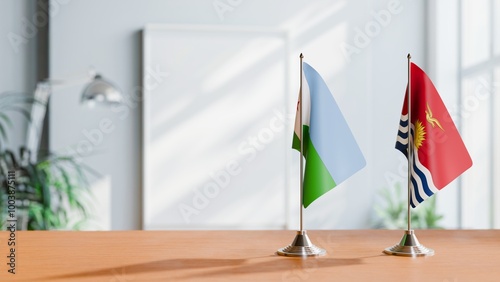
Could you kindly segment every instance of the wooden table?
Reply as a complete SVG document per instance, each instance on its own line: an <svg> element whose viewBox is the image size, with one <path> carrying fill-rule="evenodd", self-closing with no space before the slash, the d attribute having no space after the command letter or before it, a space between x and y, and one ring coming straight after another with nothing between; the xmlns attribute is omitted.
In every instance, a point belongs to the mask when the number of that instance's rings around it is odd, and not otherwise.
<svg viewBox="0 0 500 282"><path fill-rule="evenodd" d="M328 253L324 257L303 259L276 256L274 251L292 242L296 231L138 231L92 232L33 231L16 233L16 275L8 273L7 257L9 253L7 242L10 232L0 232L0 281L106 281L111 282L134 281L326 281L435 281L444 282L481 281L500 281L500 230L416 230L420 243L435 250L436 254L432 257L410 258L384 255L381 250L398 242L404 231L374 230L355 230L349 231L308 231L312 242L326 249Z"/></svg>

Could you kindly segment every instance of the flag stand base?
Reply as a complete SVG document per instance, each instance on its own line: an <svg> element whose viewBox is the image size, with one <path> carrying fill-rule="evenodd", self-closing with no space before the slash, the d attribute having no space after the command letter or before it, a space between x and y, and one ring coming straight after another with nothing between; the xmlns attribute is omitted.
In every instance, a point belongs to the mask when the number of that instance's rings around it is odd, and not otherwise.
<svg viewBox="0 0 500 282"><path fill-rule="evenodd" d="M325 250L318 247L313 244L312 243L307 235L306 230L298 231L297 230L297 234L293 242L289 246L282 248L277 251L277 254L283 256L301 257L316 256L322 256L326 254Z"/></svg>
<svg viewBox="0 0 500 282"><path fill-rule="evenodd" d="M392 255L413 257L428 256L434 256L434 250L427 248L421 244L419 242L415 234L414 235L414 230L406 230L402 238L400 243L391 247L387 248L383 251L386 254Z"/></svg>

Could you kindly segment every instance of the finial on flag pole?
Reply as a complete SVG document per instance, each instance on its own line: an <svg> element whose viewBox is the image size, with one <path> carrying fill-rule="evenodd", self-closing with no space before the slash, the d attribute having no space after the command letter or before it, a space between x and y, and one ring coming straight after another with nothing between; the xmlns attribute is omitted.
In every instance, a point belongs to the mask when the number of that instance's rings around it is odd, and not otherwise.
<svg viewBox="0 0 500 282"><path fill-rule="evenodd" d="M286 247L282 248L277 251L277 254L283 256L303 257L312 256L318 256L325 255L326 251L312 244L307 234L307 231L303 229L303 199L304 191L303 187L304 171L304 158L303 154L304 150L303 125L303 110L302 103L303 99L302 95L303 59L304 55L300 52L300 75L299 98L298 108L299 116L299 122L300 128L299 132L300 144L300 203L300 228L293 242Z"/></svg>
<svg viewBox="0 0 500 282"><path fill-rule="evenodd" d="M411 207L410 207L412 187L411 176L412 178L414 151L413 138L411 126L412 124L412 95L411 91L412 87L411 82L411 55L409 52L407 56L408 62L408 77L407 100L408 132L407 130L408 138L407 149L408 167L407 188L408 192L407 215L407 229L399 244L386 248L383 252L390 255L407 256L411 257L422 256L430 256L434 255L434 250L427 248L421 244L419 242L411 227Z"/></svg>

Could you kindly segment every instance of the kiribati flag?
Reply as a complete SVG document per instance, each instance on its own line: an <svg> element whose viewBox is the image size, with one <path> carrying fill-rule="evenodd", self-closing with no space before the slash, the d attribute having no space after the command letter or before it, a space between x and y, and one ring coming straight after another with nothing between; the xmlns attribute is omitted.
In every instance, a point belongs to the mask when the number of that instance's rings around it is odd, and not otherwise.
<svg viewBox="0 0 500 282"><path fill-rule="evenodd" d="M411 161L411 196L410 203L413 208L443 188L472 166L472 160L439 94L428 76L415 64L411 63L411 137L413 141L413 157ZM396 148L408 157L407 151L408 147L408 110L407 101L408 97L406 92L397 139Z"/></svg>

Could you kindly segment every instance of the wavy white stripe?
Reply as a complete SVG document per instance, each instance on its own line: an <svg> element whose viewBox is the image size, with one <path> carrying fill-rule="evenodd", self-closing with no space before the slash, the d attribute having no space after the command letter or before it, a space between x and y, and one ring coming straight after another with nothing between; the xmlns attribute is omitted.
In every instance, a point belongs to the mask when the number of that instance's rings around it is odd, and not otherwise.
<svg viewBox="0 0 500 282"><path fill-rule="evenodd" d="M398 133L397 138L397 140L396 141L404 145L407 145L408 143L408 138L402 138ZM398 130L403 133L407 133L408 131L408 126L404 127L400 125ZM408 115L403 115L402 114L401 119L403 122L408 120Z"/></svg>
<svg viewBox="0 0 500 282"><path fill-rule="evenodd" d="M427 185L433 194L440 190L435 187L433 180L432 175L428 169L422 165L419 159L418 155L418 151L415 151L416 154L414 155L415 159L415 165L425 176L427 181ZM423 191L422 179L414 172L413 168L412 170L412 176L415 180L417 183L417 187L420 197L424 200L430 197ZM415 193L411 193L411 200L416 207L419 203L415 197ZM412 182L411 187L412 191L414 191L413 183Z"/></svg>
<svg viewBox="0 0 500 282"><path fill-rule="evenodd" d="M398 142L404 145L407 145L408 141L408 138L403 139L403 138L398 135L397 138L397 142Z"/></svg>
<svg viewBox="0 0 500 282"><path fill-rule="evenodd" d="M418 193L423 200L427 199L428 197L423 188L422 179L417 175L413 169L412 170L412 177L416 182ZM418 205L419 202L418 201L415 195L415 193L411 193L412 199L411 199L414 204ZM412 181L411 186L412 191L414 191L415 187L414 188L413 183Z"/></svg>
<svg viewBox="0 0 500 282"><path fill-rule="evenodd" d="M404 127L400 125L399 127L399 131L404 132L402 133L406 133L408 132L408 128L406 127ZM401 118L401 122L402 120L404 122L408 120L408 115L402 115Z"/></svg>

